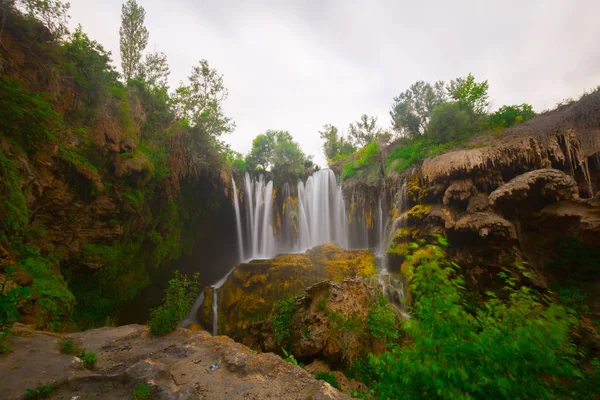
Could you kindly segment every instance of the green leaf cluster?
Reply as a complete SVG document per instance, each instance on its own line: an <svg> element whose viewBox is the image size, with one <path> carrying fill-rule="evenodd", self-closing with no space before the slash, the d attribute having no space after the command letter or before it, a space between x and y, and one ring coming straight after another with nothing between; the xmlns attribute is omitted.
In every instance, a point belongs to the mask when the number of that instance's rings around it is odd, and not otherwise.
<svg viewBox="0 0 600 400"><path fill-rule="evenodd" d="M377 339L384 343L389 344L396 343L400 336L400 332L396 315L393 307L385 297L381 296L380 297L377 302L374 302L369 311L369 313L366 319L366 324L371 334Z"/></svg>
<svg viewBox="0 0 600 400"><path fill-rule="evenodd" d="M274 336L276 343L280 345L284 343L290 336L292 332L291 329L291 324L293 316L296 310L296 304L294 296L289 298L277 301L274 305L273 310L270 317Z"/></svg>

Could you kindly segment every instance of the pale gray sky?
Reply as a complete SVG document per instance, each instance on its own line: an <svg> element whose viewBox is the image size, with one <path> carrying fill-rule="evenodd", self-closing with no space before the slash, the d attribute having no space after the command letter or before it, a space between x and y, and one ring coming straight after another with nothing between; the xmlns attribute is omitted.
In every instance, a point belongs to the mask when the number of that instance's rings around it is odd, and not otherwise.
<svg viewBox="0 0 600 400"><path fill-rule="evenodd" d="M489 80L492 105L531 103L537 111L552 107L564 98L574 97L600 84L600 0L464 0L460 1L296 0L263 1L245 0L137 0L146 9L146 25L150 33L148 50L166 52L171 70L170 82L172 89L188 76L192 66L204 58L223 75L229 96L224 108L237 124L236 131L224 138L238 151L248 153L253 138L268 129L288 129L306 152L314 155L318 164L325 165L318 130L327 122L344 128L364 113L377 116L382 127L390 126L389 111L393 98L417 80L449 80L472 72L478 80ZM119 31L122 0L71 0L71 26L81 24L85 32L113 52L113 60L120 70Z"/></svg>

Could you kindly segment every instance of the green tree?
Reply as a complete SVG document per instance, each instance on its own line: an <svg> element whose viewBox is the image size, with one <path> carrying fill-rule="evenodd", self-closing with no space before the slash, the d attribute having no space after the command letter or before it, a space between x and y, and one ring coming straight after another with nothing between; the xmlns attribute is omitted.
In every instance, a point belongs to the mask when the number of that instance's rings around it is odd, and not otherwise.
<svg viewBox="0 0 600 400"><path fill-rule="evenodd" d="M350 124L349 127L349 135L352 139L359 147L363 147L376 140L379 135L383 133L382 129L377 125L377 117L371 117L365 114L363 114L360 119L360 120Z"/></svg>
<svg viewBox="0 0 600 400"><path fill-rule="evenodd" d="M298 144L294 140L290 133L286 131L269 130L263 134L258 135L253 141L253 145L251 151L246 159L246 164L250 170L260 169L265 171L270 170L273 174L276 183L293 182L300 178L306 169L314 166L312 158L305 155Z"/></svg>
<svg viewBox="0 0 600 400"><path fill-rule="evenodd" d="M189 82L188 85L182 85L176 89L174 100L177 112L181 119L186 120L191 126L195 126L210 136L217 137L223 134L232 132L235 126L231 118L225 116L222 108L224 102L228 96L228 92L223 83L223 76L219 74L216 70L211 68L206 60L201 60L198 66L193 67L191 75L188 78Z"/></svg>
<svg viewBox="0 0 600 400"><path fill-rule="evenodd" d="M128 0L122 7L120 34L120 48L122 63L122 68L125 79L128 80L134 77L137 73L141 63L142 53L148 44L149 33L144 25L145 15L145 11L143 7L138 5L135 0Z"/></svg>
<svg viewBox="0 0 600 400"><path fill-rule="evenodd" d="M247 157L246 161L250 169L256 169L258 168L266 171L270 168L272 160L275 143L275 139L276 131L269 130L264 134L259 134L253 141L251 151Z"/></svg>
<svg viewBox="0 0 600 400"><path fill-rule="evenodd" d="M338 128L330 124L326 124L320 132L319 130L320 137L323 141L323 151L326 158L330 159L340 155L350 154L356 151L356 149L352 142L339 133Z"/></svg>
<svg viewBox="0 0 600 400"><path fill-rule="evenodd" d="M25 10L27 15L40 21L45 25L56 38L60 38L68 33L67 22L69 18L68 11L70 7L70 3L64 3L59 0L17 0L17 4L23 9ZM8 0L9 4L12 1Z"/></svg>
<svg viewBox="0 0 600 400"><path fill-rule="evenodd" d="M489 104L488 97L488 92L489 86L487 80L477 83L473 75L471 73L465 78L458 78L450 82L448 86L448 92L451 98L457 101L461 109L461 110L468 111L478 114L484 114Z"/></svg>
<svg viewBox="0 0 600 400"><path fill-rule="evenodd" d="M323 151L326 158L330 159L341 153L341 139L338 133L338 128L330 124L325 124L322 131L319 131L320 137L323 141Z"/></svg>
<svg viewBox="0 0 600 400"><path fill-rule="evenodd" d="M138 72L140 77L151 90L167 92L168 90L168 79L170 72L169 66L167 60L166 54L164 53L153 52L146 55L143 63L141 64Z"/></svg>
<svg viewBox="0 0 600 400"><path fill-rule="evenodd" d="M525 103L520 105L503 106L490 116L490 123L493 127L506 128L524 122L533 118L536 114L531 105Z"/></svg>
<svg viewBox="0 0 600 400"><path fill-rule="evenodd" d="M432 84L422 81L418 81L411 85L409 89L394 98L394 103L390 112L393 129L404 137L415 137L423 134L426 129L434 108L447 100L447 95L444 82L439 81Z"/></svg>
<svg viewBox="0 0 600 400"><path fill-rule="evenodd" d="M90 39L82 30L80 25L66 42L63 47L67 60L68 58L67 68L74 78L77 88L80 93L86 93L82 97L88 108L85 112L92 114L94 109L88 109L97 107L105 94L107 87L119 85L118 78L118 73L112 65L111 53L103 48L103 46L96 41Z"/></svg>
<svg viewBox="0 0 600 400"><path fill-rule="evenodd" d="M275 145L273 149L272 165L273 163L272 171L275 182L279 183L288 182L295 182L300 179L305 170L305 163L310 160L302 151L299 145L293 139L290 133L286 131L281 131L276 134Z"/></svg>
<svg viewBox="0 0 600 400"><path fill-rule="evenodd" d="M426 132L427 136L432 139L435 143L445 143L457 139L468 130L470 118L469 113L461 109L458 103L453 102L439 104L434 110Z"/></svg>

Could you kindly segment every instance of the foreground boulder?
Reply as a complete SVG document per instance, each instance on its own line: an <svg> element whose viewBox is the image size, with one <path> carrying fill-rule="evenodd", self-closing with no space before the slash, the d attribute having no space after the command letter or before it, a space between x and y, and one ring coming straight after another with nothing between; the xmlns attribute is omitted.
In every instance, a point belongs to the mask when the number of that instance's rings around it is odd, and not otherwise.
<svg viewBox="0 0 600 400"><path fill-rule="evenodd" d="M53 388L52 399L131 399L134 387L141 383L153 384L152 399L236 399L240 398L259 399L345 399L349 398L326 383L317 380L301 368L285 361L273 354L255 354L246 347L226 337L213 337L205 331L195 332L182 328L162 337L151 336L145 326L129 325L116 328L106 327L69 335L79 347L97 353L97 364L92 370L82 368L81 363L76 357L59 353L59 335L16 329L21 336L13 338L13 352L0 357L0 396L4 399L23 399L27 389L34 389L40 384L50 384ZM211 372L212 363L217 363L217 368Z"/></svg>
<svg viewBox="0 0 600 400"><path fill-rule="evenodd" d="M339 282L346 278L372 276L376 271L374 255L367 250L344 250L333 244L325 244L316 247L303 254L283 254L272 259L256 260L236 266L217 293L218 333L228 335L239 341L248 340L248 329L251 325L263 322L268 318L276 301L301 293L308 287L326 279ZM205 327L212 327L214 315L213 305L214 297L213 288L207 287L204 293L205 299L199 314L200 323Z"/></svg>

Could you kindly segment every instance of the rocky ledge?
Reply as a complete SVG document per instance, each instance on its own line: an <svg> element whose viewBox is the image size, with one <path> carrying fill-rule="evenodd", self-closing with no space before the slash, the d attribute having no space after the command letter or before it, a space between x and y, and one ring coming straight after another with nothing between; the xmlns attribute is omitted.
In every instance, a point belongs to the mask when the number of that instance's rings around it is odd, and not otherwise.
<svg viewBox="0 0 600 400"><path fill-rule="evenodd" d="M54 388L51 399L131 399L134 387L141 383L153 384L152 399L350 399L324 381L316 380L306 371L270 353L256 354L248 348L224 336L213 337L207 332L181 329L162 337L153 337L143 325L128 325L115 328L106 327L68 335L80 347L97 353L97 363L93 369L85 369L77 357L59 353L60 335L29 330L22 326L16 328L11 353L0 357L0 376L11 378L0 380L0 396L5 399L25 399L27 388L35 388L40 384L50 384ZM216 363L217 368L212 370L211 366Z"/></svg>

